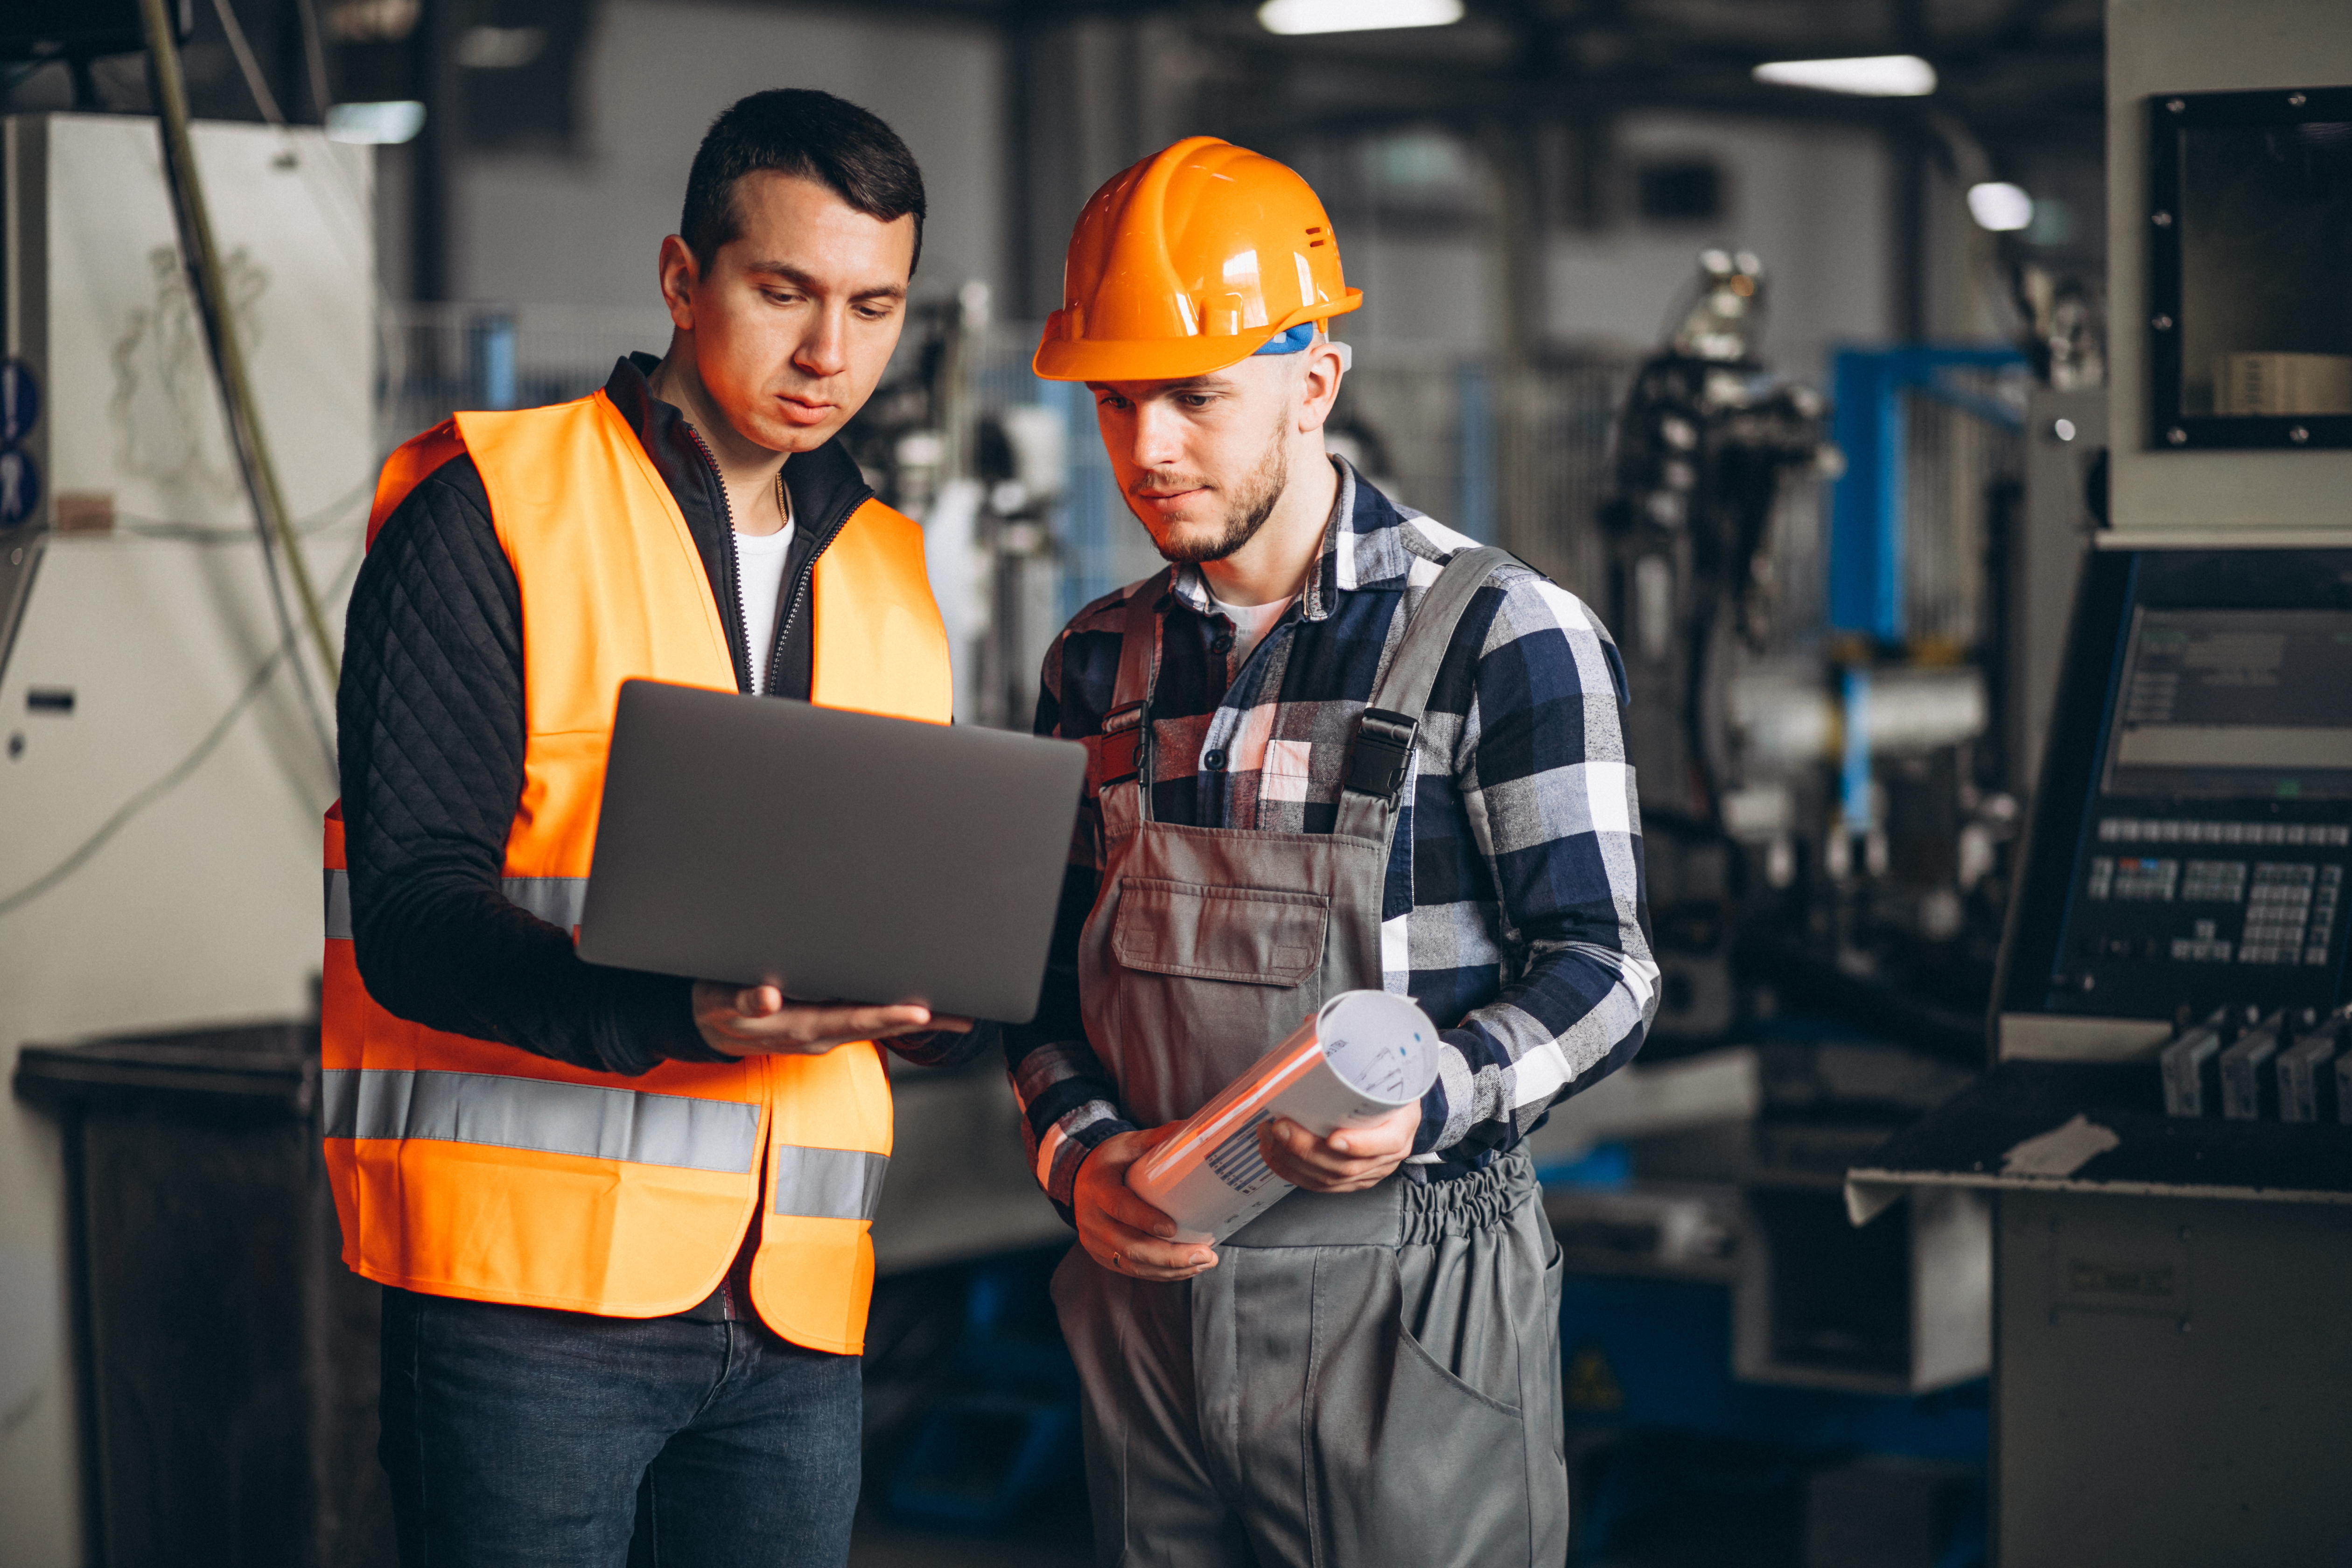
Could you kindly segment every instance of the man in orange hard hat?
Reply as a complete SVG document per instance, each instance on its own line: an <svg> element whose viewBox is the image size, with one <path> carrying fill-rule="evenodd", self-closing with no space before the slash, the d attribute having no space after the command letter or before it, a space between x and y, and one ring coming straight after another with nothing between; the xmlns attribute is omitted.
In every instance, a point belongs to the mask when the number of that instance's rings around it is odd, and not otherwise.
<svg viewBox="0 0 2352 1568"><path fill-rule="evenodd" d="M1079 1233L1054 1293L1081 1377L1098 1559L1108 1565L1559 1564L1569 1540L1559 1356L1559 1260L1522 1142L1553 1105L1633 1057L1656 1005L1633 776L1623 757L1622 665L1608 634L1581 602L1523 565L1387 499L1323 446L1348 357L1325 323L1358 305L1321 203L1292 170L1217 139L1190 138L1118 175L1082 211L1035 371L1089 386L1115 478L1170 567L1081 610L1046 658L1035 729L1089 748L1087 788L1041 1012L1006 1042L1037 1177ZM1439 1078L1420 1106L1321 1138L1281 1118L1258 1130L1258 1153L1296 1192L1216 1247L1175 1241L1173 1223L1127 1189L1127 1168L1327 999L1351 987L1410 994L1444 1029Z"/></svg>

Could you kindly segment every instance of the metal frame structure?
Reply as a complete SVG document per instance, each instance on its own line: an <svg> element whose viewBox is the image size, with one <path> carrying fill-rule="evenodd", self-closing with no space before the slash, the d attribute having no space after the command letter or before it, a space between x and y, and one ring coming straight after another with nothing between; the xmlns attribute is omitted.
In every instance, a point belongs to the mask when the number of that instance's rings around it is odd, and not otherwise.
<svg viewBox="0 0 2352 1568"><path fill-rule="evenodd" d="M2023 366L2026 357L2016 350L1998 347L1914 345L1883 350L1844 350L1832 356L1833 438L1844 455L1846 468L1835 484L1831 527L1829 624L1833 630L1864 631L1880 644L1900 644L1906 637L1905 525L1906 519L1907 395L1927 395L2009 430L2022 427L2015 407L1949 382L1946 373L1961 369L1997 371Z"/></svg>

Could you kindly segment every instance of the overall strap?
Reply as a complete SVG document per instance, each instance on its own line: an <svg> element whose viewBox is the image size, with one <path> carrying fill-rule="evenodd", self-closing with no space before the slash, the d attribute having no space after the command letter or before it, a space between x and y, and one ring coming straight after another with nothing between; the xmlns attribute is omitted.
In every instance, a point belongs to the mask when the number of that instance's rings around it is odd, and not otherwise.
<svg viewBox="0 0 2352 1568"><path fill-rule="evenodd" d="M1386 840L1387 818L1408 775L1414 740L1435 679L1463 614L1478 590L1504 565L1517 563L1514 555L1494 546L1476 546L1454 552L1414 610L1391 660L1360 720L1347 765L1336 831L1343 835Z"/></svg>
<svg viewBox="0 0 2352 1568"><path fill-rule="evenodd" d="M1127 599L1119 666L1109 710L1103 718L1099 794L1127 782L1137 784L1136 813L1139 819L1147 815L1150 728L1148 710L1156 682L1160 629L1157 605L1173 584L1172 566L1139 584Z"/></svg>

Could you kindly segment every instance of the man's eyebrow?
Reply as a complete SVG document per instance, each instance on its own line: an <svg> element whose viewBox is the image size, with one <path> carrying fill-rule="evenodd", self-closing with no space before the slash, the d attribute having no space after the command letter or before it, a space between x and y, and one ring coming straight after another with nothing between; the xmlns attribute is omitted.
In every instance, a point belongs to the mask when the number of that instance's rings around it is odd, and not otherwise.
<svg viewBox="0 0 2352 1568"><path fill-rule="evenodd" d="M1211 374L1174 380L1162 384L1164 395L1179 395L1190 392L1223 392L1231 390L1234 384L1223 375ZM1098 394L1108 391L1116 391L1118 384L1108 382L1087 382L1083 384L1090 393Z"/></svg>
<svg viewBox="0 0 2352 1568"><path fill-rule="evenodd" d="M764 260L747 263L746 271L779 278L807 292L821 293L825 290L814 277L790 263L779 260ZM904 300L908 287L902 283L878 285L858 290L852 298L860 300L878 299Z"/></svg>

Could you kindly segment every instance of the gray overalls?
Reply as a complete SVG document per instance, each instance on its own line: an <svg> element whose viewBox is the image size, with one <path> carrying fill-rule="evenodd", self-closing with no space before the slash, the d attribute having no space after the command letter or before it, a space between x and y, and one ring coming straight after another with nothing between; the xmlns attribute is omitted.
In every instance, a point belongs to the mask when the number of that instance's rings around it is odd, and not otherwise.
<svg viewBox="0 0 2352 1568"><path fill-rule="evenodd" d="M1569 1542L1559 1355L1559 1260L1525 1153L1516 1152L1466 1178L1429 1184L1401 1174L1359 1194L1293 1194L1221 1246L1219 1266L1182 1283L1146 1283L1105 1269L1075 1247L1056 1272L1053 1295L1084 1386L1085 1439L1098 1561L1125 1568L1382 1568L1561 1563ZM1339 990L1382 986L1380 925L1383 876L1415 731L1456 623L1474 593L1508 555L1478 549L1457 554L1415 611L1360 724L1336 829L1330 836L1163 825L1149 819L1149 702L1158 664L1161 578L1131 595L1108 736L1137 750L1134 775L1101 785L1104 879L1078 945L1085 1027L1132 1119L1147 1128L1188 1116Z"/></svg>

